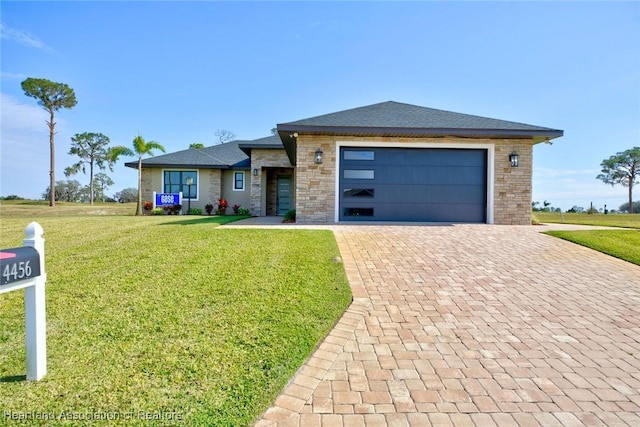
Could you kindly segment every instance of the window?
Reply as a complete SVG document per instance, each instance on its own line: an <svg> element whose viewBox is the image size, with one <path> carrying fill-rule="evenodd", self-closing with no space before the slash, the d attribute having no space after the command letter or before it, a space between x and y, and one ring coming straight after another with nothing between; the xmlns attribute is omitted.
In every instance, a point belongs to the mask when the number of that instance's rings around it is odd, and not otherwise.
<svg viewBox="0 0 640 427"><path fill-rule="evenodd" d="M163 193L179 193L181 190L183 194L183 198L188 199L198 199L198 182L197 180L198 176L197 171L177 171L173 170L171 171L164 171L163 183L164 183ZM193 181L191 186L187 186L187 178L191 177Z"/></svg>
<svg viewBox="0 0 640 427"><path fill-rule="evenodd" d="M344 189L343 192L343 196L346 197L371 198L375 197L374 196L374 189L370 188L371 189L366 189L358 188L356 189Z"/></svg>
<svg viewBox="0 0 640 427"><path fill-rule="evenodd" d="M347 179L374 179L374 170L353 170L345 169L344 172L344 178Z"/></svg>
<svg viewBox="0 0 640 427"><path fill-rule="evenodd" d="M344 160L375 160L375 152L373 151L344 151Z"/></svg>
<svg viewBox="0 0 640 427"><path fill-rule="evenodd" d="M233 190L236 191L244 191L245 187L244 186L245 179L244 181L244 172L234 172L234 179Z"/></svg>
<svg viewBox="0 0 640 427"><path fill-rule="evenodd" d="M372 208L345 208L344 211L344 216L373 216L374 214L374 209Z"/></svg>

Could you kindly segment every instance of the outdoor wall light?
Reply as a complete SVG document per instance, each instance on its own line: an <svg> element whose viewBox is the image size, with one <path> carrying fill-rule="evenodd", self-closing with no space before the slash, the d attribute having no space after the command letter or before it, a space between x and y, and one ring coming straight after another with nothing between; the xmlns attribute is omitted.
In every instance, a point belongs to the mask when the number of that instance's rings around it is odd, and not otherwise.
<svg viewBox="0 0 640 427"><path fill-rule="evenodd" d="M511 166L512 167L518 167L519 165L519 156L517 153L513 152L509 155L509 158Z"/></svg>
<svg viewBox="0 0 640 427"><path fill-rule="evenodd" d="M258 176L258 172L259 172L257 168L254 168L253 171L253 176Z"/></svg>
<svg viewBox="0 0 640 427"><path fill-rule="evenodd" d="M318 164L322 164L323 162L323 152L321 148L320 148L316 150L315 155L315 163Z"/></svg>

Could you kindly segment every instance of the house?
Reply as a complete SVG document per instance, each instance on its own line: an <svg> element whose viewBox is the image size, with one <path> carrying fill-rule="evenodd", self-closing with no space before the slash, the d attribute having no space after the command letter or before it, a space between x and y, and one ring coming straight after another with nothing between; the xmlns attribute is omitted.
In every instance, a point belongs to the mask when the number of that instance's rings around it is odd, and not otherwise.
<svg viewBox="0 0 640 427"><path fill-rule="evenodd" d="M254 216L282 215L291 209L296 209L298 223L315 224L355 221L408 221L507 224L531 224L532 159L533 145L563 136L563 131L537 126L440 110L390 101L277 125L277 135L254 140L239 140L202 149L189 149L142 160L142 183L144 198L150 200L153 192L182 192L188 197L186 178L193 177L191 206L203 209L206 203L216 204L219 197L248 208ZM126 163L130 167L137 167L137 163Z"/></svg>

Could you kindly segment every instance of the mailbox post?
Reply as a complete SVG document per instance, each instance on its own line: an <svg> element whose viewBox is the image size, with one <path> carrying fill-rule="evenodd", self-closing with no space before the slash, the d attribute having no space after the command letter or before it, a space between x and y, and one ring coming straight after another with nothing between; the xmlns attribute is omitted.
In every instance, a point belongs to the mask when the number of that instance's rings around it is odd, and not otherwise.
<svg viewBox="0 0 640 427"><path fill-rule="evenodd" d="M26 237L23 242L23 247L8 249L0 249L0 294L24 288L25 292L25 326L26 338L27 380L40 380L47 372L46 349L45 285L46 281L43 229L37 222L32 222L26 227L25 232Z"/></svg>

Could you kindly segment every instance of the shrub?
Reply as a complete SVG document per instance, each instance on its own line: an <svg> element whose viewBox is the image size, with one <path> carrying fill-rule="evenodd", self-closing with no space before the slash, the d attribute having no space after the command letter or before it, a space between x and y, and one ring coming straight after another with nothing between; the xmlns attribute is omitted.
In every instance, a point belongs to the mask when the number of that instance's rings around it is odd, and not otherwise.
<svg viewBox="0 0 640 427"><path fill-rule="evenodd" d="M284 216L284 221L282 222L295 222L296 220L296 210L294 209L290 209L292 210L287 211Z"/></svg>
<svg viewBox="0 0 640 427"><path fill-rule="evenodd" d="M163 215L164 213L164 211L162 207L157 207L152 210L152 215Z"/></svg>
<svg viewBox="0 0 640 427"><path fill-rule="evenodd" d="M228 207L228 203L225 198L220 198L218 201L218 208L216 212L219 215L224 215L226 214L226 210Z"/></svg>
<svg viewBox="0 0 640 427"><path fill-rule="evenodd" d="M206 204L205 206L205 210L208 215L211 215L213 211L214 207L214 205L212 204Z"/></svg>
<svg viewBox="0 0 640 427"><path fill-rule="evenodd" d="M174 204L176 205L168 205L164 206L164 211L169 215L178 215L182 208L182 205L178 204Z"/></svg>
<svg viewBox="0 0 640 427"><path fill-rule="evenodd" d="M237 215L249 216L250 214L250 213L249 209L245 208L239 208L237 212Z"/></svg>
<svg viewBox="0 0 640 427"><path fill-rule="evenodd" d="M202 215L202 210L198 208L191 208L188 213L188 215Z"/></svg>
<svg viewBox="0 0 640 427"><path fill-rule="evenodd" d="M241 207L241 205L239 204L234 204L232 208L234 213L234 215L238 215L239 210Z"/></svg>
<svg viewBox="0 0 640 427"><path fill-rule="evenodd" d="M143 204L143 209L145 212L146 213L151 213L149 212L153 209L153 205L152 201L144 201Z"/></svg>

